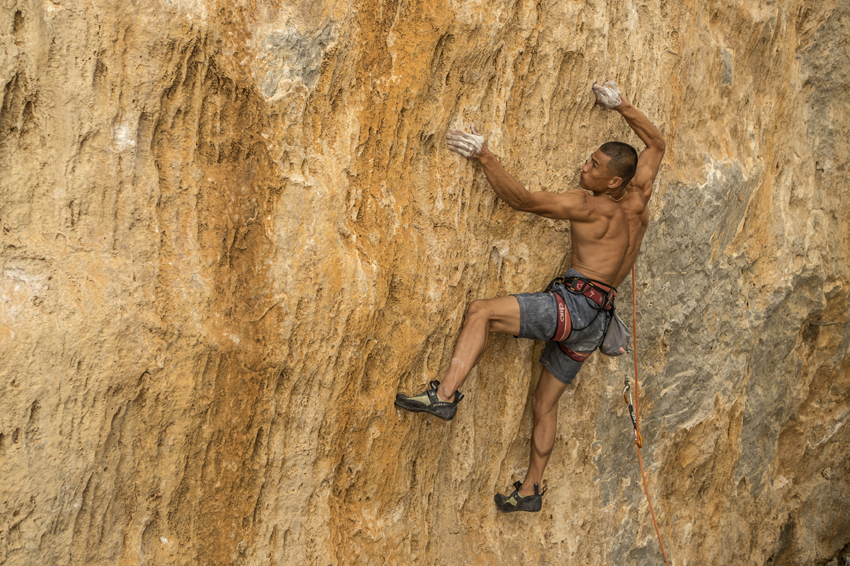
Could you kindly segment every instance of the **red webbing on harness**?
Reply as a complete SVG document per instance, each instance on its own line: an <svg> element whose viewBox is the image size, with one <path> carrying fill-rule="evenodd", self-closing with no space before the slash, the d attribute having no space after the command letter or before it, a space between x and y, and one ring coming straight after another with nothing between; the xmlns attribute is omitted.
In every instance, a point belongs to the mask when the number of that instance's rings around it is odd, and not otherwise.
<svg viewBox="0 0 850 566"><path fill-rule="evenodd" d="M558 319L557 328L552 340L559 342L559 343L567 338L571 332L571 321L569 313L564 300L558 293L553 293L557 301Z"/></svg>
<svg viewBox="0 0 850 566"><path fill-rule="evenodd" d="M568 338L571 332L571 319L564 300L558 293L554 293L557 302L558 310L558 322L555 334L551 340L556 341L563 352L572 359L578 362L583 362L590 354L580 353L570 350L563 345L562 341Z"/></svg>
<svg viewBox="0 0 850 566"><path fill-rule="evenodd" d="M616 289L607 286L601 283L583 279L573 278L572 288L583 295L594 301L597 305L605 310L611 310L613 298L616 296ZM602 289L605 293L601 293L596 287Z"/></svg>
<svg viewBox="0 0 850 566"><path fill-rule="evenodd" d="M633 265L632 272L633 317L634 357L635 379L635 427L637 434L637 438L640 439L639 416L639 390L638 371L637 348L636 304L635 268ZM653 508L649 492L642 461L641 445L636 442L638 450L640 468L646 495L650 510L654 526L665 563L669 566L669 562L664 549Z"/></svg>
<svg viewBox="0 0 850 566"><path fill-rule="evenodd" d="M581 353L570 350L566 348L563 344L559 342L558 344L562 351L568 356L574 360L580 363L584 361L589 357L591 353Z"/></svg>

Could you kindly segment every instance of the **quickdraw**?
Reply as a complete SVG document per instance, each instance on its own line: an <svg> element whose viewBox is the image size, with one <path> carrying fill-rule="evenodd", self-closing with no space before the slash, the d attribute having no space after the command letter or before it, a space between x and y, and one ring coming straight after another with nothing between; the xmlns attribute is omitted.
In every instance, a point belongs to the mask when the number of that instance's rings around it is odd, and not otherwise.
<svg viewBox="0 0 850 566"><path fill-rule="evenodd" d="M628 378L624 378L624 385L623 394L624 400L628 406L630 416L634 431L634 443L641 449L643 445L642 438L638 429L634 407L632 400L630 386Z"/></svg>

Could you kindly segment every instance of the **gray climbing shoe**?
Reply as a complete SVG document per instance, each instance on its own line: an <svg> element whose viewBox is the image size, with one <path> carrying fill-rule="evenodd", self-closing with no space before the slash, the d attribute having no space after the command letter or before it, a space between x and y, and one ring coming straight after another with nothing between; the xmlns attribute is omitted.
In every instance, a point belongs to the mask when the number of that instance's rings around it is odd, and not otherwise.
<svg viewBox="0 0 850 566"><path fill-rule="evenodd" d="M437 388L441 382L434 380L430 382L430 388L418 395L409 397L401 393L397 393L395 404L403 409L413 412L425 412L436 416L444 420L452 420L456 413L457 405L464 397L459 391L455 392L454 401L449 402L440 400L437 394Z"/></svg>
<svg viewBox="0 0 850 566"><path fill-rule="evenodd" d="M508 496L501 494L495 494L494 499L495 503L499 511L507 513L517 511L540 512L542 505L542 497L548 488L545 488L541 494L539 490L539 484L534 484L534 494L526 496L519 495L519 490L523 483L518 481L514 483L514 491Z"/></svg>

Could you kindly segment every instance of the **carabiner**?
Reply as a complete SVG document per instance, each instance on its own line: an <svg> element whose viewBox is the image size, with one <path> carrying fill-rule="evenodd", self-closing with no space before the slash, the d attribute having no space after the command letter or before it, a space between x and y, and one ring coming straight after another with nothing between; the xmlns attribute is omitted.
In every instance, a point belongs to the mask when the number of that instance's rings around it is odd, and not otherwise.
<svg viewBox="0 0 850 566"><path fill-rule="evenodd" d="M642 437L638 431L635 411L631 395L630 387L627 377L624 381L623 397L626 404L628 405L629 413L633 426L635 436L634 441L639 448L642 448Z"/></svg>

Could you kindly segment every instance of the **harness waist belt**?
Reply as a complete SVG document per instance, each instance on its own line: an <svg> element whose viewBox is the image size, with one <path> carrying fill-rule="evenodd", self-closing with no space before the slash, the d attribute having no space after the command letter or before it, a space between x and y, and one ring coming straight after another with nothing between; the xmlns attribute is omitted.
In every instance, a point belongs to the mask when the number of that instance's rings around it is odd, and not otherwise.
<svg viewBox="0 0 850 566"><path fill-rule="evenodd" d="M595 281L577 277L567 277L562 281L569 291L583 295L593 301L599 307L604 310L611 310L613 307L613 302L617 293L616 289Z"/></svg>

